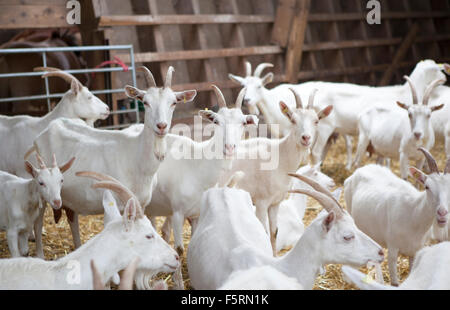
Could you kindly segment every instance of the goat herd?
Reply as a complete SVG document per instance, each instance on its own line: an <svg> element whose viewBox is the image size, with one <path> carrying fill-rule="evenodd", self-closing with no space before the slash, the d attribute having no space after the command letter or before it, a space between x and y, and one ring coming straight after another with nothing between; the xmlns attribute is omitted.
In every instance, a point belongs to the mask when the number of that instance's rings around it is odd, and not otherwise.
<svg viewBox="0 0 450 310"><path fill-rule="evenodd" d="M217 112L206 109L197 114L214 128L212 137L204 142L170 132L173 113L177 105L193 101L197 94L195 90L176 92L171 87L174 69L169 67L163 87L157 87L152 72L140 66L149 87L145 90L125 86L126 95L143 103L145 107L145 123L114 131L93 128L94 121L109 117L109 108L69 73L53 68L35 68L46 77L60 77L71 85L54 110L42 117L17 116L13 117L0 116L0 226L6 233L11 258L0 259L0 289L102 289L114 283L125 289L168 289L164 282L150 284L157 273L173 273L175 289L184 289L181 261L184 252L183 227L186 218L191 225L191 237L186 256L190 284L196 289L311 289L323 265L332 264L359 266L374 264L378 275L375 280L350 267L341 267L347 280L364 289L391 289L400 284L397 275L397 255L404 254L410 257L410 275L398 288L411 289L450 289L450 245L448 241L448 210L450 202L450 159L441 174L430 151L434 144L436 135L445 139L446 158L450 158L450 104L443 104L450 95L450 88L443 85L450 66L427 60L418 63L404 85L373 87L342 83L310 82L294 85L283 84L269 90L265 86L273 80L273 73L260 77L271 64L260 64L252 74L251 64L246 62L246 77L230 75L230 79L243 86L233 106L228 105L218 87L212 85L219 107ZM358 168L344 183L345 209L340 202L342 188L330 191L336 186L332 179L320 172L320 165L337 133L345 137L348 160L346 168L358 167L367 151L378 156L377 163ZM63 209L67 216L76 250L60 259L45 261L41 236L46 206L52 207L56 223L61 218ZM104 230L82 245L78 225L78 214L85 215L104 214ZM307 203L307 196L314 198L324 209L305 229L302 223ZM242 138L259 126L259 116L264 119L271 137ZM391 286L384 284L380 264L384 259L383 248L387 248ZM400 159L400 178L389 169L390 159ZM35 239L37 258L23 257L28 255L28 240ZM155 229L157 215L166 217L161 237ZM352 163L352 136L359 135L356 157ZM252 115L244 115L241 109L244 102ZM168 244L173 230L175 250ZM278 252L289 247L293 248L281 257ZM415 186L407 181L408 172L415 181ZM408 167L410 159L416 161L416 167ZM432 240L441 242L431 246L424 246Z"/></svg>

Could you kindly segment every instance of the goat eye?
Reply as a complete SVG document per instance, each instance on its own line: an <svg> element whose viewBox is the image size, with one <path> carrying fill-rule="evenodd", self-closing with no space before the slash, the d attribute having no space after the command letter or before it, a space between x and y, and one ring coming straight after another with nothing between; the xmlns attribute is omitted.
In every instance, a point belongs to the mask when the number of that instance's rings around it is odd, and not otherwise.
<svg viewBox="0 0 450 310"><path fill-rule="evenodd" d="M46 185L42 182L39 182L40 187L41 186L45 186Z"/></svg>
<svg viewBox="0 0 450 310"><path fill-rule="evenodd" d="M150 234L145 236L147 237L145 238L149 239L153 239L154 237L154 236Z"/></svg>
<svg viewBox="0 0 450 310"><path fill-rule="evenodd" d="M92 100L92 97L88 97L88 100Z"/></svg>
<svg viewBox="0 0 450 310"><path fill-rule="evenodd" d="M347 241L352 241L350 240L354 239L354 235L350 235L352 236L344 236L344 240Z"/></svg>
<svg viewBox="0 0 450 310"><path fill-rule="evenodd" d="M424 187L426 188L424 189L429 190L429 187L427 186Z"/></svg>

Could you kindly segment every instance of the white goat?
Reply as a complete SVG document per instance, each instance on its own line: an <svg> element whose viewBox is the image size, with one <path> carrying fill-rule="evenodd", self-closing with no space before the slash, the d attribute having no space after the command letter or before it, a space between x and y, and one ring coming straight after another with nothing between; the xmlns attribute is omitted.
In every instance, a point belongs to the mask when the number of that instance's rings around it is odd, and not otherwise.
<svg viewBox="0 0 450 310"><path fill-rule="evenodd" d="M408 277L399 287L395 287L379 284L372 280L368 279L366 275L348 266L343 266L342 270L345 276L353 283L361 289L368 290L390 290L394 289L409 290L450 290L450 242L444 242L428 247L426 247L417 252L412 269Z"/></svg>
<svg viewBox="0 0 450 310"><path fill-rule="evenodd" d="M219 290L303 290L303 286L295 279L287 276L271 266L262 266L258 267L254 267L247 270L239 270L232 273L229 277L225 284L220 287Z"/></svg>
<svg viewBox="0 0 450 310"><path fill-rule="evenodd" d="M303 107L300 96L292 90L296 99L296 109L290 109L282 100L279 104L281 111L290 122L292 127L290 133L282 139L255 138L242 141L237 152L237 159L233 161L232 169L224 173L222 180L227 180L235 171L244 171L245 178L238 183L238 187L249 192L256 207L256 215L270 235L274 257L276 253L277 216L279 203L285 199L286 193L291 187L291 179L287 174L295 172L308 155L311 145L317 134L317 127L319 120L329 116L333 106L326 107L317 114L312 108L315 92L311 94L307 107ZM267 151L270 158L264 158Z"/></svg>
<svg viewBox="0 0 450 310"><path fill-rule="evenodd" d="M59 157L64 157L68 154L74 154L78 159L72 170L79 171L96 171L110 175L117 179L135 193L141 205L147 205L151 199L153 189L156 184L155 174L166 153L166 135L170 127L174 110L177 103L192 101L196 94L195 90L174 93L171 89L171 84L173 68L169 67L164 88L157 88L151 73L147 68L142 67L150 87L147 91L140 90L130 86L125 87L127 95L132 98L136 98L143 102L145 107L145 117L144 128L139 135L131 136L124 132L94 129L82 124L66 119L55 120L35 139L34 148L42 157L47 158L51 153L55 153ZM74 242L77 248L81 245L78 223L78 214L103 214L102 201L102 195L89 187L91 180L77 178L74 173L68 173L62 191L63 207L68 216ZM62 213L58 213L55 217L57 221Z"/></svg>
<svg viewBox="0 0 450 310"><path fill-rule="evenodd" d="M4 116L0 116L0 141L2 141L2 147L0 151L0 170L8 172L23 177L29 177L23 166L23 158L26 152L32 145L33 141L39 133L45 129L51 121L60 118L86 119L86 122L92 126L95 120L108 118L109 110L108 106L95 96L74 77L66 72L51 68L36 68L39 69L45 69L51 72L45 73L42 77L59 77L71 84L71 88L63 97L53 110L43 117L17 116L10 117Z"/></svg>
<svg viewBox="0 0 450 310"><path fill-rule="evenodd" d="M241 189L227 188L211 188L203 194L200 216L197 227L188 248L187 259L189 274L192 286L196 289L216 289L222 286L233 272L246 270L250 268L267 265L272 267L284 274L295 279L306 289L311 289L321 266L330 263L346 263L354 265L364 265L370 261L382 262L384 258L382 248L356 227L351 217L338 203L333 195L317 183L306 177L296 175L315 189L299 189L291 192L309 195L319 201L326 210L317 217L305 231L293 249L283 257L273 257L270 241L261 223L254 215L252 201L249 193Z"/></svg>
<svg viewBox="0 0 450 310"><path fill-rule="evenodd" d="M303 219L307 204L307 195L297 195L290 195L289 198L281 202L278 215L278 229L276 246L278 252L286 248L294 245L300 238L304 231L304 225L302 219ZM330 190L335 186L333 179L320 172L320 162L314 166L306 165L297 170L296 174L304 175L314 180L326 188ZM310 187L300 180L294 179L291 189L297 189L308 188Z"/></svg>
<svg viewBox="0 0 450 310"><path fill-rule="evenodd" d="M220 109L217 113L210 111L199 111L200 116L214 124L214 134L211 139L203 142L197 142L189 138L173 134L168 135L169 144L172 146L165 160L161 165L157 173L158 182L153 194L152 200L144 212L149 216L164 216L171 215L171 221L174 232L175 247L181 256L183 252L183 226L185 218L195 218L199 216L201 198L203 191L214 186L218 182L223 170L230 169L231 162L242 138L245 127L249 125L257 125L258 121L257 117L244 115L241 110L242 101L245 94L245 87L240 93L235 104L235 108L227 108L224 96L218 88L212 85L217 96ZM163 236L167 242L170 238L169 225L165 225ZM174 171L178 172L174 176Z"/></svg>
<svg viewBox="0 0 450 310"><path fill-rule="evenodd" d="M47 168L41 158L37 155L37 159L39 164L39 168L35 168L30 162L26 161L25 166L26 170L33 179L24 179L0 170L0 182L2 186L0 189L0 228L7 231L8 246L12 257L26 256L28 253L28 238L35 226L35 222L40 212L44 207L47 202L55 209L59 209L62 205L60 192L63 182L63 173L70 168L75 158L73 158L59 168L54 155L51 168ZM36 233L36 249L38 256L43 257L42 239L41 235Z"/></svg>
<svg viewBox="0 0 450 310"><path fill-rule="evenodd" d="M270 72L262 80L259 76L264 68L274 66L270 64L261 64L258 68L258 74L251 76L251 65L247 62L247 76L243 78L230 75L230 78L248 89L245 101L254 113L256 109L251 107L257 106L264 115L266 123L279 124L281 133L287 132L288 125L277 110L279 98L283 98L288 105L293 104L294 99L287 88L294 88L301 96L306 96L314 89L319 89L318 102L314 109L319 109L329 105L334 105L333 113L327 118L319 123L319 134L313 146L312 153L314 163L323 162L330 144L333 133L338 133L343 135L345 139L348 158L346 168L350 170L352 162L352 136L358 135L358 117L360 113L374 103L382 102L392 106L396 100L405 101L409 92L407 84L381 87L374 87L345 83L321 82L312 81L296 85L288 84L282 84L268 91L264 86L269 78ZM418 63L411 74L411 79L418 89L419 94L423 94L426 86L436 79L445 79L445 75L442 71L445 65L438 65L432 60L426 60Z"/></svg>
<svg viewBox="0 0 450 310"><path fill-rule="evenodd" d="M411 88L412 96L412 105L405 104L397 101L398 106L408 113L396 107L376 106L369 108L360 114L359 119L359 139L358 146L355 158L355 167L359 166L368 146L371 145L376 153L384 157L393 158L399 158L400 164L400 174L403 179L407 179L409 159L415 159L417 162L417 168L422 169L424 160L417 148L422 146L429 151L434 145L434 132L430 121L431 113L442 108L444 103L437 106L429 107L428 104L429 98L434 88L446 80L436 80L429 85L426 89L421 106L418 102L417 92L413 83L407 76L405 76Z"/></svg>
<svg viewBox="0 0 450 310"><path fill-rule="evenodd" d="M449 191L450 183L450 166L446 167L444 174L439 174L435 160L425 149L420 148L426 158L431 170L431 174L427 175L415 168L410 167L410 173L417 181L424 185L426 190L422 192L418 191L412 184L395 176L389 169L376 165L369 165L359 169L344 182L344 194L347 207L354 218L358 227L380 244L388 248L389 255L388 262L392 285L398 285L396 265L398 252L410 257L410 269L415 253L423 247L429 230L434 220L441 226L445 226L447 222L450 199Z"/></svg>
<svg viewBox="0 0 450 310"><path fill-rule="evenodd" d="M102 181L93 185L94 188L102 188L114 190L125 205L123 217L113 205L104 205L104 211L113 220L105 226L104 230L90 240L80 248L64 257L54 261L46 261L35 258L16 258L0 260L0 289L6 289L93 289L93 278L90 263L94 258L103 284L121 270L125 269L134 259L139 258L138 270L155 273L160 272L173 272L179 267L179 258L175 251L160 237L144 214L138 199L128 188L111 178L107 181ZM99 174L91 173L97 178ZM108 179L107 175L101 177Z"/></svg>

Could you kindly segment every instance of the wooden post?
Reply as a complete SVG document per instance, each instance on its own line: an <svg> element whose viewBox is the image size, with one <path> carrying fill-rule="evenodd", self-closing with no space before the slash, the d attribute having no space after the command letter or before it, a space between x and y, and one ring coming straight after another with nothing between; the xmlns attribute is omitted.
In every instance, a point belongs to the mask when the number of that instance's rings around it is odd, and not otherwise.
<svg viewBox="0 0 450 310"><path fill-rule="evenodd" d="M413 25L405 38L398 48L391 64L388 68L383 75L382 79L380 81L379 86L385 86L389 84L396 69L398 64L402 61L407 52L414 42L417 35L419 31L419 25L416 23Z"/></svg>
<svg viewBox="0 0 450 310"><path fill-rule="evenodd" d="M286 66L286 72L285 81L291 83L296 83L298 79L298 74L300 70L305 35L310 6L310 0L297 0L297 6L295 10L295 17L292 24L292 28L290 32L285 64Z"/></svg>
<svg viewBox="0 0 450 310"><path fill-rule="evenodd" d="M292 21L293 20L296 6L296 0L280 0L277 8L274 26L273 25L272 37L271 42L278 45L282 47L287 47L290 32Z"/></svg>

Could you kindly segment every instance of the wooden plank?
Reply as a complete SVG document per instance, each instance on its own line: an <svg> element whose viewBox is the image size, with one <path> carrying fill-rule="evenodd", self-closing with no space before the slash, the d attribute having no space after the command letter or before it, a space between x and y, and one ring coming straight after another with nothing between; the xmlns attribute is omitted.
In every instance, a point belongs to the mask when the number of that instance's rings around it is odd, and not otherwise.
<svg viewBox="0 0 450 310"><path fill-rule="evenodd" d="M0 5L0 29L12 29L35 28L71 27L72 25L67 24L66 17L68 11L65 6L43 5Z"/></svg>
<svg viewBox="0 0 450 310"><path fill-rule="evenodd" d="M419 26L416 22L408 33L404 40L399 47L393 59L392 63L384 73L382 78L379 83L379 86L384 86L389 85L390 82L399 62L402 61L408 51L412 45L419 31Z"/></svg>
<svg viewBox="0 0 450 310"><path fill-rule="evenodd" d="M296 2L296 0L280 0L278 4L275 20L273 28L271 42L277 44L282 47L286 47L288 43L289 36L292 22L294 17Z"/></svg>
<svg viewBox="0 0 450 310"><path fill-rule="evenodd" d="M212 14L199 14L197 15L125 15L103 16L100 18L99 25L101 27L111 26L150 25L172 25L195 24L226 24L245 23L249 24L260 23L274 23L274 16L254 15L243 15L221 14L214 15Z"/></svg>
<svg viewBox="0 0 450 310"><path fill-rule="evenodd" d="M256 47L236 48L208 49L204 50L190 50L184 51L162 52L153 52L135 53L135 62L157 62L166 61L185 60L202 59L219 58L243 56L263 55L270 54L280 54L284 52L280 47L276 46L254 46ZM120 54L119 57L125 62L130 62L130 58L128 54Z"/></svg>
<svg viewBox="0 0 450 310"><path fill-rule="evenodd" d="M286 55L285 68L286 66L286 78L288 82L295 83L297 80L297 76L300 69L301 61L303 52L305 33L307 25L310 6L310 0L298 0L295 17L293 23L289 39L288 47Z"/></svg>
<svg viewBox="0 0 450 310"><path fill-rule="evenodd" d="M417 19L440 18L448 18L450 15L450 11L432 11L428 12L382 12L382 20L391 19ZM368 12L364 11L359 13L336 13L338 14L320 13L310 14L308 21L311 22L324 22L339 21L366 20L367 13Z"/></svg>

